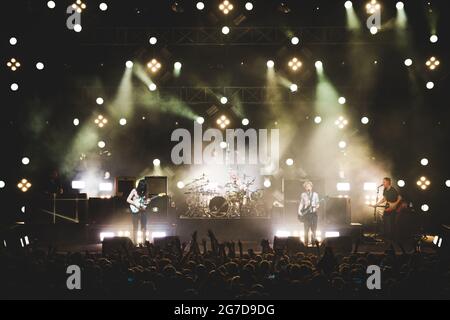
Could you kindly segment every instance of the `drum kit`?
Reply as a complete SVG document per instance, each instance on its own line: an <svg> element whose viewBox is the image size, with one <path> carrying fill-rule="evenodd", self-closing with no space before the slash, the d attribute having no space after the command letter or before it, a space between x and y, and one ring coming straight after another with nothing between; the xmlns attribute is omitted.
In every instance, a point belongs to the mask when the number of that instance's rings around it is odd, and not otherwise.
<svg viewBox="0 0 450 320"><path fill-rule="evenodd" d="M237 175L230 175L229 182L223 186L213 183L212 184L205 174L204 174L198 178L193 180L185 185L185 190L187 210L183 217L208 218L227 218L256 217L265 216L265 208L263 198L263 189L252 190L251 187L255 182L255 178L244 175L242 179Z"/></svg>

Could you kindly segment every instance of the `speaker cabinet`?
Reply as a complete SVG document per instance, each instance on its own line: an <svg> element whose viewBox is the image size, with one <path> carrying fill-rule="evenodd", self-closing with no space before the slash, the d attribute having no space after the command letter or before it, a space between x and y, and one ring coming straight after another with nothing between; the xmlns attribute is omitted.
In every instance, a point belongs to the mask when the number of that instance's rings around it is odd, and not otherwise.
<svg viewBox="0 0 450 320"><path fill-rule="evenodd" d="M102 243L102 254L107 256L112 254L119 253L126 255L130 253L134 250L134 245L131 239L127 237L115 237L113 238L105 238Z"/></svg>
<svg viewBox="0 0 450 320"><path fill-rule="evenodd" d="M178 253L177 251L179 251L181 247L181 243L179 237L177 236L168 236L166 237L160 238L156 238L154 239L154 243L155 247L158 247L163 250Z"/></svg>
<svg viewBox="0 0 450 320"><path fill-rule="evenodd" d="M292 255L293 254L304 251L305 249L304 243L301 241L299 237L294 237L280 238L275 236L274 239L274 244L273 246L274 250L281 251L285 252Z"/></svg>
<svg viewBox="0 0 450 320"><path fill-rule="evenodd" d="M325 225L330 227L347 226L351 223L351 202L349 198L329 197L326 202L325 215Z"/></svg>
<svg viewBox="0 0 450 320"><path fill-rule="evenodd" d="M341 237L331 238L327 238L323 241L321 246L324 248L327 247L331 247L334 253L338 253L347 254L351 253L352 251L353 244L352 237L348 236L339 236Z"/></svg>
<svg viewBox="0 0 450 320"><path fill-rule="evenodd" d="M136 182L136 177L116 177L115 186L116 188L115 192L116 196L121 198L123 197L127 197L131 191L135 186Z"/></svg>
<svg viewBox="0 0 450 320"><path fill-rule="evenodd" d="M168 178L165 176L149 176L144 178L147 184L147 193L150 195L156 195L162 193L168 193Z"/></svg>

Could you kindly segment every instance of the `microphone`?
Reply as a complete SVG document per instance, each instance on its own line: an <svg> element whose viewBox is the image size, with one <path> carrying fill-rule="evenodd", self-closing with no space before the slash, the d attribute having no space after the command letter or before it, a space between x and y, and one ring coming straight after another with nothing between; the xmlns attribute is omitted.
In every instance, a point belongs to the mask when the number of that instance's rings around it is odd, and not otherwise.
<svg viewBox="0 0 450 320"><path fill-rule="evenodd" d="M383 187L383 184L382 184L377 187L378 188L379 188Z"/></svg>

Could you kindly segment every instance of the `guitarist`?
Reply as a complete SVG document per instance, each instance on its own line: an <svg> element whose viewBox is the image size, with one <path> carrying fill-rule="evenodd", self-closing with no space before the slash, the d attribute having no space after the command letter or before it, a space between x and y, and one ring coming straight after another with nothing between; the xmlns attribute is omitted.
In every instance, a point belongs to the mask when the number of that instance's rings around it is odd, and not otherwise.
<svg viewBox="0 0 450 320"><path fill-rule="evenodd" d="M383 195L382 199L375 205L379 205L389 203L389 207L387 207L383 215L383 219L384 235L387 239L392 240L394 239L395 231L395 225L396 213L400 207L401 201L402 203L402 198L396 188L393 187L391 178L385 177L382 185L384 188Z"/></svg>
<svg viewBox="0 0 450 320"><path fill-rule="evenodd" d="M316 234L318 218L317 211L319 207L319 197L317 193L313 191L313 183L310 181L306 181L303 185L306 191L301 194L300 203L298 211L299 219L304 225L304 240L305 246L308 246L309 240L309 232L311 229L312 237L311 242L313 245L316 240Z"/></svg>
<svg viewBox="0 0 450 320"><path fill-rule="evenodd" d="M145 242L145 238L147 226L147 215L145 211L143 204L147 195L147 185L144 179L143 179L138 182L137 187L132 190L129 195L127 199L127 203L139 209L139 211L131 214L132 219L133 231L133 239L136 245L137 243L137 235L138 231L142 231L144 243Z"/></svg>

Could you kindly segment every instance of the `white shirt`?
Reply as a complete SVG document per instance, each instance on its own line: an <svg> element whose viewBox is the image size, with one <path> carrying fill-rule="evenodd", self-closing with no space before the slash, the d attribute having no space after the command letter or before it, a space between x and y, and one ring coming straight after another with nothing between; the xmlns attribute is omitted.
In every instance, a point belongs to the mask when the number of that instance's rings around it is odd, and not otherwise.
<svg viewBox="0 0 450 320"><path fill-rule="evenodd" d="M319 205L319 198L318 193L314 192L312 192L312 198L309 192L303 192L301 195L300 200L300 204L298 209L298 213L299 215L302 214L301 211L306 208L311 204L313 208L312 212L316 212Z"/></svg>

